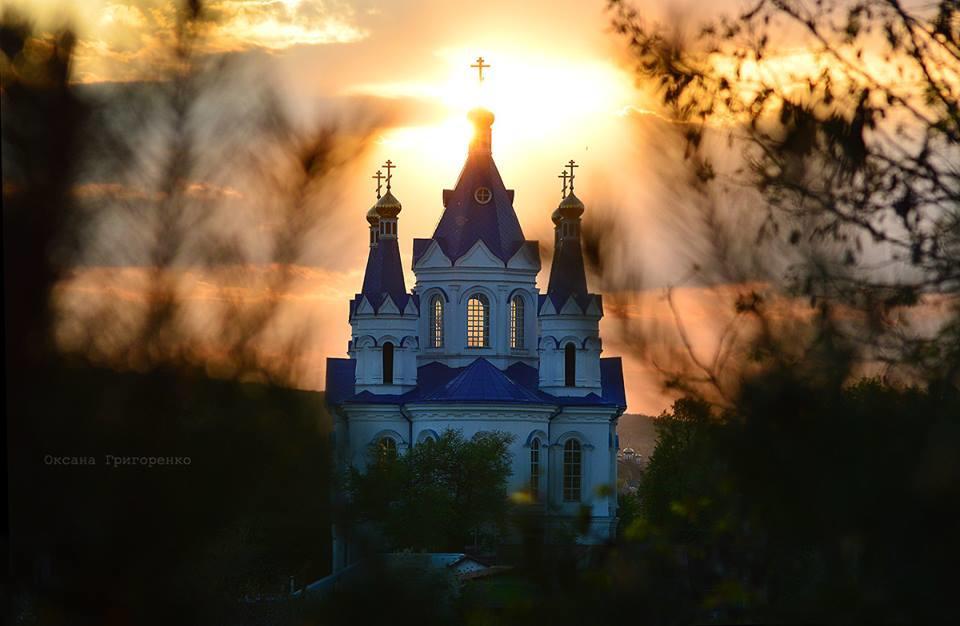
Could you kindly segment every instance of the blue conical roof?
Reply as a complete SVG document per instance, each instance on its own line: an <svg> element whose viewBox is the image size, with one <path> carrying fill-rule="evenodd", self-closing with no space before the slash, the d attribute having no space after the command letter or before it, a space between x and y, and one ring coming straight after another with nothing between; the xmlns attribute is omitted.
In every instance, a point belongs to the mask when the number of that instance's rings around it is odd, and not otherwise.
<svg viewBox="0 0 960 626"><path fill-rule="evenodd" d="M407 297L397 238L381 238L378 243L370 248L361 292L372 303L374 307L378 308L386 295L390 295L397 306L401 308L405 305Z"/></svg>
<svg viewBox="0 0 960 626"><path fill-rule="evenodd" d="M483 241L489 250L506 264L523 244L525 239L513 206L513 192L506 189L492 156L490 143L493 115L487 111L476 110L471 113L471 120L475 126L475 136L470 148L468 156L454 189L444 191L444 211L432 238L437 241L446 256L452 260L458 259L471 249L478 241Z"/></svg>
<svg viewBox="0 0 960 626"><path fill-rule="evenodd" d="M554 251L547 291L555 302L564 302L571 296L585 296L588 292L583 257L579 238L560 238Z"/></svg>

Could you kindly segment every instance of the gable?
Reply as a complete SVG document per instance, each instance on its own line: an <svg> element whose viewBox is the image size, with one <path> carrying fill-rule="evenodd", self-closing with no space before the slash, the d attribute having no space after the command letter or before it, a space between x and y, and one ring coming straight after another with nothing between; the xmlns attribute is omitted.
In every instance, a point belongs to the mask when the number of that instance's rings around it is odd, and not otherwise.
<svg viewBox="0 0 960 626"><path fill-rule="evenodd" d="M457 267L473 267L500 268L504 267L503 262L491 252L487 246L482 240L478 240L470 249L470 250L455 261L454 265Z"/></svg>
<svg viewBox="0 0 960 626"><path fill-rule="evenodd" d="M580 315L583 313L573 297L569 297L560 312L561 314L572 315Z"/></svg>
<svg viewBox="0 0 960 626"><path fill-rule="evenodd" d="M602 310L599 305L597 297L592 297L589 304L586 309L586 313L590 315L602 315Z"/></svg>
<svg viewBox="0 0 960 626"><path fill-rule="evenodd" d="M359 300L356 306L354 311L356 315L369 315L374 313L373 307L367 297L362 295Z"/></svg>
<svg viewBox="0 0 960 626"><path fill-rule="evenodd" d="M445 267L450 267L453 265L450 259L446 256L438 243L434 239L429 245L423 254L414 264L414 269Z"/></svg>
<svg viewBox="0 0 960 626"><path fill-rule="evenodd" d="M525 241L507 263L507 268L518 269L529 269L539 271L541 266L539 255L539 246L537 241Z"/></svg>
<svg viewBox="0 0 960 626"><path fill-rule="evenodd" d="M398 314L401 312L390 295L386 295L377 312L379 314Z"/></svg>
<svg viewBox="0 0 960 626"><path fill-rule="evenodd" d="M542 302L539 314L544 315L553 315L557 313L551 298L541 295Z"/></svg>

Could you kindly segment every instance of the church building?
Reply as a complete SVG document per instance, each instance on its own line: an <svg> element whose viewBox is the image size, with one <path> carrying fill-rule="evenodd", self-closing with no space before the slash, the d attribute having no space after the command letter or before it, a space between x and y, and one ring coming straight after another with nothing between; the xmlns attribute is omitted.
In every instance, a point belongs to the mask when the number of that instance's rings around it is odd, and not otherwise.
<svg viewBox="0 0 960 626"><path fill-rule="evenodd" d="M602 296L588 292L580 241L584 205L574 193L573 160L564 175L564 197L552 214L555 231L554 253L546 293L541 293L536 283L541 267L538 242L526 239L513 206L514 191L505 187L492 156L493 113L477 108L468 115L475 128L465 164L453 188L442 191L443 213L431 237L412 240L412 269L416 280L411 291L405 285L399 242L400 202L391 191L392 163L387 161L387 189L365 216L369 225L369 253L362 287L348 305L352 331L347 358L328 358L326 388L334 419L334 438L338 463L362 469L379 450L401 455L452 427L468 438L486 430L513 433L513 467L507 491L527 493L551 525L570 523L585 509L590 515L589 531L579 539L586 544L605 542L616 530L617 420L626 408L621 359L603 357L598 325L603 313ZM345 548L335 542L335 571L346 564Z"/></svg>

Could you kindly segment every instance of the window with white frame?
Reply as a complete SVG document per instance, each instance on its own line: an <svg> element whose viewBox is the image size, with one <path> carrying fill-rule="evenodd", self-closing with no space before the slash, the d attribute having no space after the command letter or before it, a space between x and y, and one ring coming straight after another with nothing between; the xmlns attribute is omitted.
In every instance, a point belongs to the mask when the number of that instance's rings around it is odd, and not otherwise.
<svg viewBox="0 0 960 626"><path fill-rule="evenodd" d="M484 348L489 347L489 326L490 310L489 301L485 295L481 294L474 294L468 299L467 314L467 348Z"/></svg>
<svg viewBox="0 0 960 626"><path fill-rule="evenodd" d="M530 493L535 501L539 495L539 488L541 472L540 463L541 443L539 438L535 438L531 441L530 450Z"/></svg>
<svg viewBox="0 0 960 626"><path fill-rule="evenodd" d="M437 294L432 297L430 306L429 329L430 347L442 347L444 338L443 328L444 320L444 303L441 295Z"/></svg>
<svg viewBox="0 0 960 626"><path fill-rule="evenodd" d="M564 444L563 455L563 492L562 494L564 502L579 502L581 498L582 476L582 450L580 442L575 439L570 439Z"/></svg>
<svg viewBox="0 0 960 626"><path fill-rule="evenodd" d="M516 295L511 299L510 308L510 347L514 349L520 349L524 347L524 302L522 296Z"/></svg>

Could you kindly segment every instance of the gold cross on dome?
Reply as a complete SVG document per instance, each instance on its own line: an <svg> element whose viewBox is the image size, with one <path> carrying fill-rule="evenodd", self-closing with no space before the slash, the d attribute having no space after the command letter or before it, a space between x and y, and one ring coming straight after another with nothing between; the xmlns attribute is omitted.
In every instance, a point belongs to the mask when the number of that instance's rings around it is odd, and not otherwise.
<svg viewBox="0 0 960 626"><path fill-rule="evenodd" d="M569 175L569 184L570 192L573 193L574 189L574 180L575 176L574 169L580 166L575 163L575 161L571 159L565 167L570 170Z"/></svg>
<svg viewBox="0 0 960 626"><path fill-rule="evenodd" d="M476 63L469 67L478 69L478 75L480 83L484 81L483 70L492 67L488 64L484 64L484 58L481 56L477 58Z"/></svg>
<svg viewBox="0 0 960 626"><path fill-rule="evenodd" d="M377 180L377 184L376 191L378 201L381 197L381 189L382 181L384 177L381 171L379 169L373 177L370 177Z"/></svg>
<svg viewBox="0 0 960 626"><path fill-rule="evenodd" d="M563 188L561 197L562 199L566 197L568 178L571 176L565 170L557 177L563 179Z"/></svg>
<svg viewBox="0 0 960 626"><path fill-rule="evenodd" d="M392 170L398 166L393 165L392 161L388 159L382 167L387 170L386 178L387 188L387 192L391 191Z"/></svg>

